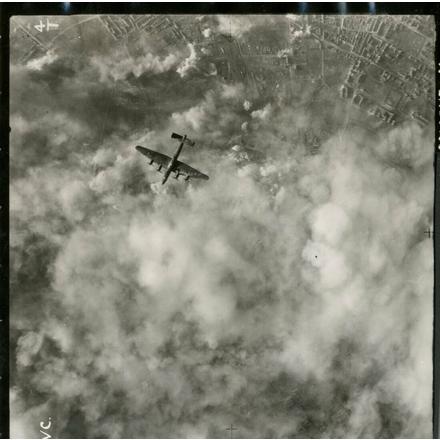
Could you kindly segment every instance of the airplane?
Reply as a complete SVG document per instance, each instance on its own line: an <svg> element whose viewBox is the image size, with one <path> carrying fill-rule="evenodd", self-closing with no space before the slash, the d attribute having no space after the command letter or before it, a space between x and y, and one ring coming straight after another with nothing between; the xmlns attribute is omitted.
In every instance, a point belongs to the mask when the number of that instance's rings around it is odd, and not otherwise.
<svg viewBox="0 0 440 440"><path fill-rule="evenodd" d="M157 163L159 165L157 171L164 173L164 177L162 181L162 185L166 182L171 173L175 173L174 177L177 181L180 175L185 176L185 181L189 181L190 178L197 178L206 180L210 177L184 163L179 161L178 158L185 143L193 147L196 143L188 139L186 135L182 136L172 132L171 138L180 140L180 144L172 158L168 156L141 146L136 146L135 149L150 159L149 164Z"/></svg>

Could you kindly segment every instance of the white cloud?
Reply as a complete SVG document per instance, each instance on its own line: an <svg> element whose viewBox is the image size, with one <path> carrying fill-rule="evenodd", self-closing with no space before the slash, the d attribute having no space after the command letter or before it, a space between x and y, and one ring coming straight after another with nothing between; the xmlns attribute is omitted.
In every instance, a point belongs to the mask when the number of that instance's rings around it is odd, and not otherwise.
<svg viewBox="0 0 440 440"><path fill-rule="evenodd" d="M105 378L106 388L123 390L131 420L138 420L136 429L115 421L114 432L129 434L151 428L156 433L204 432L204 405L213 405L220 411L238 391L248 401L248 391L283 372L300 386L307 380L314 381L319 403L326 384L341 380L350 390L351 378L344 379L332 365L337 357L353 364L342 372L368 378L368 369L373 367L380 381L377 389L349 395L347 405L352 410L346 430L352 435L376 432L368 424L380 416L377 404L383 397L405 403L411 409L406 432L427 432L430 418L430 381L432 257L428 240L415 247L403 240L408 230L416 229L421 217L412 206L415 196L429 179L429 160L420 163L420 170L400 188L382 172L383 164L367 153L370 143L366 137L359 146L351 137L329 139L321 164L318 158L275 159L255 174L253 164L238 172L233 163L216 155L215 173L207 184L187 187L169 186L158 195L148 194L131 197L122 190L133 163L129 157L120 157L101 171L109 181L100 188L94 175L81 183L65 175L59 202L66 217L79 210L86 219L62 239L53 270L52 297L64 318L74 319L76 327L87 330L87 338L79 340L71 331L63 331L62 321L53 320L44 334L59 342L72 364L50 359L46 368L38 372L39 387L58 395L81 396L90 426L107 412L107 403L97 390L94 380ZM49 214L53 198L43 196L46 186L16 184L11 192L12 218L26 218L28 207L16 201L26 193ZM215 386L224 366L209 365L210 353L219 351L230 357L228 340L239 340L244 370L229 366L224 387ZM80 208L90 190L100 192L114 188L123 209L113 210L105 206L105 198ZM42 339L38 330L21 340L20 365L27 365L44 347L29 341ZM214 104L212 94L202 104L179 116L187 123L214 117L206 109ZM145 417L165 394L173 417L156 414L156 423ZM282 432L278 418L262 412L256 425L269 425L278 434ZM358 351L351 359L339 353L341 340L350 339ZM169 421L186 415L189 409L199 421L191 428ZM181 341L173 350L173 362L158 354L167 341ZM402 361L396 351L410 337L407 357ZM42 213L31 223L34 229L49 216ZM408 225L392 222L405 211ZM432 208L428 200L419 207L428 216ZM194 394L193 381L203 387L202 395ZM341 176L340 157L345 157L344 172ZM256 405L268 397L251 397ZM386 200L380 211L374 207ZM411 322L411 333L403 320ZM404 140L394 132L392 139ZM418 284L417 277L423 277L423 285ZM364 203L353 202L361 196ZM43 180L53 177L40 175Z"/></svg>
<svg viewBox="0 0 440 440"><path fill-rule="evenodd" d="M304 29L299 29L294 31L291 35L292 38L295 39L303 37L310 35L311 27L307 25L307 26L304 27Z"/></svg>
<svg viewBox="0 0 440 440"><path fill-rule="evenodd" d="M43 342L43 338L40 334L33 332L28 332L23 336L18 339L17 361L18 365L26 367L30 365L32 361L32 357L39 351Z"/></svg>
<svg viewBox="0 0 440 440"><path fill-rule="evenodd" d="M346 233L349 227L349 219L346 213L338 205L331 203L327 203L320 206L312 212L312 232L313 236L323 240L332 245L337 245L344 237L344 233Z"/></svg>
<svg viewBox="0 0 440 440"><path fill-rule="evenodd" d="M26 63L26 67L32 70L36 70L40 71L46 66L51 64L58 59L58 55L56 54L54 50L48 50L43 56L36 58L31 59Z"/></svg>
<svg viewBox="0 0 440 440"><path fill-rule="evenodd" d="M230 15L227 16L223 15L217 15L218 25L218 29L221 33L238 37L251 29L253 25L252 18L248 16Z"/></svg>
<svg viewBox="0 0 440 440"><path fill-rule="evenodd" d="M221 97L223 98L230 99L239 98L241 97L244 90L243 84L239 83L235 83L231 84L223 84L222 86L221 93Z"/></svg>
<svg viewBox="0 0 440 440"><path fill-rule="evenodd" d="M205 38L209 38L211 36L212 32L213 31L209 28L205 28L202 32L202 33Z"/></svg>
<svg viewBox="0 0 440 440"><path fill-rule="evenodd" d="M217 69L214 63L209 63L209 69L208 74L212 76L216 76L218 73Z"/></svg>
<svg viewBox="0 0 440 440"><path fill-rule="evenodd" d="M219 32L225 35L230 35L237 38L242 37L245 33L249 31L256 26L270 25L276 22L273 16L267 15L216 15L216 17L218 24L217 28Z"/></svg>
<svg viewBox="0 0 440 440"><path fill-rule="evenodd" d="M188 73L192 70L196 68L197 62L199 58L197 54L194 45L190 43L189 42L187 46L190 52L187 58L186 58L178 65L177 69L177 73L183 78L188 75Z"/></svg>
<svg viewBox="0 0 440 440"><path fill-rule="evenodd" d="M263 121L266 121L269 117L270 116L272 111L272 107L270 103L263 108L258 110L256 110L251 112L251 117L254 119L259 119Z"/></svg>
<svg viewBox="0 0 440 440"><path fill-rule="evenodd" d="M247 111L249 111L252 105L252 104L249 100L245 100L243 103L243 108Z"/></svg>
<svg viewBox="0 0 440 440"><path fill-rule="evenodd" d="M193 107L182 113L173 113L171 117L174 122L177 126L184 127L188 127L192 130L199 131L204 121L206 121L208 117L208 113L210 109L214 109L215 105L212 98L208 98L205 102Z"/></svg>
<svg viewBox="0 0 440 440"><path fill-rule="evenodd" d="M178 64L180 58L175 54L171 53L163 57L149 53L137 57L133 57L122 53L119 58L113 57L97 58L93 59L94 65L99 69L101 80L104 81L111 77L114 80L120 80L125 79L131 74L138 78L145 73L159 74L170 70Z"/></svg>

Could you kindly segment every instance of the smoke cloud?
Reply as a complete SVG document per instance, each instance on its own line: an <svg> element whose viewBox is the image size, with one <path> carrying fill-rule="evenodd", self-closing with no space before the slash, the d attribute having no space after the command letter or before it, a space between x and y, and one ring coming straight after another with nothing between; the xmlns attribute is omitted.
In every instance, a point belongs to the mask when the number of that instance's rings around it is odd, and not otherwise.
<svg viewBox="0 0 440 440"><path fill-rule="evenodd" d="M93 82L103 80L103 93L110 101L110 88L127 78L111 120L120 122L112 129L97 129L95 119L88 121L62 105L67 95L52 97L53 111L30 118L22 104L20 86L47 94L38 84L53 82L49 64L39 62L42 78L32 77L32 67L12 66L21 74L12 77L11 158L14 168L10 184L11 246L11 345L13 349L11 393L11 437L37 437L40 420L53 419L53 438L224 437L231 422L236 426L235 437L431 437L432 318L433 243L422 234L432 221L433 180L432 159L433 130L410 123L375 133L341 124L324 139L318 155L310 155L298 131L304 127L324 127L330 117L342 120L347 110L341 102L318 113L315 108L289 105L275 94L258 101L242 83L225 84L218 79L184 74L192 65L187 47L175 55L109 58L105 73L80 62L75 67L75 86L62 81L59 87L85 107L90 97L80 95L77 86L89 90ZM133 148L137 143L171 154L170 132L186 133L197 145L184 151L184 161L211 176L209 181L159 183L159 176ZM153 76L151 93L161 93L161 83L169 78L194 85L190 94L182 84L179 95L164 95L163 119L156 121L153 107L145 106L145 119L129 123L122 97L129 100L146 70ZM247 145L265 154L266 160L237 160L230 153L245 125ZM71 55L59 53L58 61L71 66ZM33 135L37 150L29 150L24 141ZM309 98L305 88L295 100L299 103ZM66 128L54 135L54 126Z"/></svg>

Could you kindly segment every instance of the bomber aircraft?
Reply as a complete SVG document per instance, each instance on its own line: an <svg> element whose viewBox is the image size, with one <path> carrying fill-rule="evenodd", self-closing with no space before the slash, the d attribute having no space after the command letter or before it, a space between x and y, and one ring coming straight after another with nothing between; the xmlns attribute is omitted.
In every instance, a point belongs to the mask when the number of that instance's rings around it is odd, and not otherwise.
<svg viewBox="0 0 440 440"><path fill-rule="evenodd" d="M192 146L196 143L188 139L186 135L182 136L172 132L171 138L180 140L180 144L172 158L166 155L141 146L136 146L135 149L150 159L149 160L150 165L155 163L158 164L157 172L158 171L164 174L162 185L166 182L171 173L175 173L173 177L177 180L181 175L185 177L186 182L191 178L208 180L210 177L184 163L179 161L178 158L185 144Z"/></svg>

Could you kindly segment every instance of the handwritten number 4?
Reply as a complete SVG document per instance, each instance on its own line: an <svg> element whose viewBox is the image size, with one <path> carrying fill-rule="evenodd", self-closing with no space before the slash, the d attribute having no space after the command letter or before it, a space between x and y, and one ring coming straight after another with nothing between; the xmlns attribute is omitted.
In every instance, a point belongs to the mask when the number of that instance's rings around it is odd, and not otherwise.
<svg viewBox="0 0 440 440"><path fill-rule="evenodd" d="M39 32L43 32L43 29L46 27L40 19L40 24L36 25L34 25L35 29L37 29Z"/></svg>

